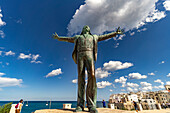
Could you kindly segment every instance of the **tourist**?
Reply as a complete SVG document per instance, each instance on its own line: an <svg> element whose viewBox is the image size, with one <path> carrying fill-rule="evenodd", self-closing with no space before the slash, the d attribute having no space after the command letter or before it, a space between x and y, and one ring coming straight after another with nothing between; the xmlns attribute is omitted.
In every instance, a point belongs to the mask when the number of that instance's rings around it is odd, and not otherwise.
<svg viewBox="0 0 170 113"><path fill-rule="evenodd" d="M167 108L170 108L170 103L167 102L166 106L167 104Z"/></svg>
<svg viewBox="0 0 170 113"><path fill-rule="evenodd" d="M165 103L162 103L162 108L166 109L166 107Z"/></svg>
<svg viewBox="0 0 170 113"><path fill-rule="evenodd" d="M20 113L21 111L22 106L23 104L22 105L23 99L21 99L17 105L14 107L16 108L15 113Z"/></svg>
<svg viewBox="0 0 170 113"><path fill-rule="evenodd" d="M133 100L134 107L137 113L138 113L138 107L136 102L134 101Z"/></svg>
<svg viewBox="0 0 170 113"><path fill-rule="evenodd" d="M106 103L103 99L102 104L103 102L103 107L106 108Z"/></svg>

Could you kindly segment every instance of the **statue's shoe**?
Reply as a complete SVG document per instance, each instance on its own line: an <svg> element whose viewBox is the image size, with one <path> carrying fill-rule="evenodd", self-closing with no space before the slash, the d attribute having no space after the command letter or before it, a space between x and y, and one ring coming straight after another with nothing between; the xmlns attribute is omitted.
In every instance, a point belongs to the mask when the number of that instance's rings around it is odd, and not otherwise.
<svg viewBox="0 0 170 113"><path fill-rule="evenodd" d="M81 108L80 106L77 106L76 110L75 108L75 112L80 112L84 111L84 108Z"/></svg>
<svg viewBox="0 0 170 113"><path fill-rule="evenodd" d="M90 110L90 113L98 113L97 109L95 108L97 107L94 107L90 108L89 112Z"/></svg>

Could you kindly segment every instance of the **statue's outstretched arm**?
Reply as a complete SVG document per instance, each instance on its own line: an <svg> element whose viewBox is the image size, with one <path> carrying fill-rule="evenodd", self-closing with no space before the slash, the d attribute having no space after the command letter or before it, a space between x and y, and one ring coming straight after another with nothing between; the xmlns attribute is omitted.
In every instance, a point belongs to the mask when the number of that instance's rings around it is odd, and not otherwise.
<svg viewBox="0 0 170 113"><path fill-rule="evenodd" d="M107 34L103 35L99 35L98 37L98 41L102 41L116 36L118 34L115 32L114 32Z"/></svg>
<svg viewBox="0 0 170 113"><path fill-rule="evenodd" d="M98 36L98 41L102 41L116 36L118 34L123 34L123 31L125 30L120 30L120 27L117 27L119 28L115 31L117 32L113 32L108 34Z"/></svg>
<svg viewBox="0 0 170 113"><path fill-rule="evenodd" d="M55 33L55 35L54 33L52 37L55 39L60 40L58 41L63 41L67 42L74 43L74 41L75 37L59 37L57 33Z"/></svg>

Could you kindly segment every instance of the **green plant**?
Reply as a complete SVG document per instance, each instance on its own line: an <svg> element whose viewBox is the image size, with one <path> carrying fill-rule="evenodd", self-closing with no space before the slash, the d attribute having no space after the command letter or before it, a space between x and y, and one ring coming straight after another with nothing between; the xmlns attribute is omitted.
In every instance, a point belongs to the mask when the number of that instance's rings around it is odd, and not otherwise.
<svg viewBox="0 0 170 113"><path fill-rule="evenodd" d="M134 109L134 108L130 110L132 111L136 109Z"/></svg>
<svg viewBox="0 0 170 113"><path fill-rule="evenodd" d="M9 113L11 108L12 102L10 103L8 103L2 106L0 106L0 113Z"/></svg>
<svg viewBox="0 0 170 113"><path fill-rule="evenodd" d="M120 109L123 110L127 110L129 109L123 108Z"/></svg>

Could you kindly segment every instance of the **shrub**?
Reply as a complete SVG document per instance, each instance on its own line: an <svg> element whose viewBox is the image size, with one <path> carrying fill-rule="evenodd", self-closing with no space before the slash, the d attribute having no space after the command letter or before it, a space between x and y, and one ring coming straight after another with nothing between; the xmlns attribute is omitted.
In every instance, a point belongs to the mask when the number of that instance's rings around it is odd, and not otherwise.
<svg viewBox="0 0 170 113"><path fill-rule="evenodd" d="M8 103L2 106L0 106L0 113L9 113L11 108L12 102L10 103Z"/></svg>
<svg viewBox="0 0 170 113"><path fill-rule="evenodd" d="M132 111L136 109L134 109L134 108L130 110Z"/></svg>

